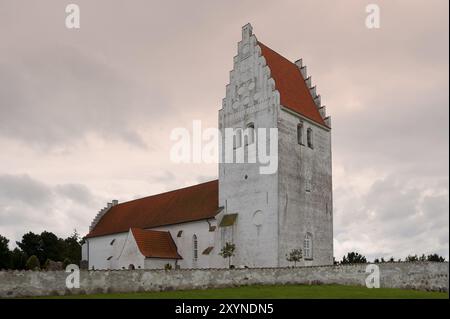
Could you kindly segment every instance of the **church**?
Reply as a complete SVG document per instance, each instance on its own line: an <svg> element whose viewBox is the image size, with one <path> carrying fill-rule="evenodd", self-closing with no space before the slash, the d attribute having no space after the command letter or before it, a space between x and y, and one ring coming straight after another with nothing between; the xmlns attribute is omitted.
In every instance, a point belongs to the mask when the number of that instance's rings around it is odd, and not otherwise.
<svg viewBox="0 0 450 319"><path fill-rule="evenodd" d="M228 267L228 260L218 254L226 243L233 243L236 247L230 263L235 267L284 267L293 265L286 258L293 249L301 249L303 257L298 265L304 266L333 264L333 217L332 184L331 121L301 59L291 62L259 41L253 33L252 26L248 24L242 28L242 38L238 44L237 54L233 59L233 68L218 117L218 128L222 134L226 128L253 132L258 128L277 128L278 169L270 174L261 174L258 164L248 162L219 162L219 179L200 184L122 203L114 200L99 212L93 220L82 248L82 258L88 265L89 269L162 269L221 268ZM254 149L256 138L237 134L233 146L234 151Z"/></svg>

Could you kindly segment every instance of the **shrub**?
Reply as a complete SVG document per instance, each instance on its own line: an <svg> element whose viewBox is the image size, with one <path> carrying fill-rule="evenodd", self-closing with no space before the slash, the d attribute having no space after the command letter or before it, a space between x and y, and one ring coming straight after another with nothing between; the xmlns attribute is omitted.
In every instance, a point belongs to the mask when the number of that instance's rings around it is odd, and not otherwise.
<svg viewBox="0 0 450 319"><path fill-rule="evenodd" d="M65 258L63 261L63 269L65 269L68 265L72 264L71 260L69 258Z"/></svg>
<svg viewBox="0 0 450 319"><path fill-rule="evenodd" d="M26 268L29 270L40 270L40 265L39 260L35 255L31 255L33 256L29 257L26 263Z"/></svg>
<svg viewBox="0 0 450 319"><path fill-rule="evenodd" d="M301 261L302 257L302 249L294 249L289 252L289 255L286 255L286 260L290 262L294 262L294 267L296 267L296 263L300 261Z"/></svg>
<svg viewBox="0 0 450 319"><path fill-rule="evenodd" d="M228 258L228 260L229 268L232 269L231 266L231 257L233 257L235 253L235 244L228 242L226 242L225 246L222 248L219 254L220 255L224 258Z"/></svg>
<svg viewBox="0 0 450 319"><path fill-rule="evenodd" d="M350 252L346 255L348 256L344 256L341 262L341 264L352 264L367 263L366 257L362 255L357 252Z"/></svg>
<svg viewBox="0 0 450 319"><path fill-rule="evenodd" d="M172 270L172 265L170 263L166 263L168 264L165 264L164 269L167 270Z"/></svg>
<svg viewBox="0 0 450 319"><path fill-rule="evenodd" d="M42 268L45 270L49 270L49 266L51 262L51 260L47 258Z"/></svg>

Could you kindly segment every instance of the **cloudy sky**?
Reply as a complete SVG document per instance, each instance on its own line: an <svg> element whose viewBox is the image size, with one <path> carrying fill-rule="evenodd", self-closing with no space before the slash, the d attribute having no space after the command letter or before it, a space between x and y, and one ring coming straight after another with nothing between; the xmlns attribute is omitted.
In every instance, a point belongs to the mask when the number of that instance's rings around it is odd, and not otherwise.
<svg viewBox="0 0 450 319"><path fill-rule="evenodd" d="M449 226L449 183L448 4L447 0L425 1L363 1L359 0L327 1L233 1L166 1L73 0L81 8L81 29L70 30L65 27L65 6L71 2L58 0L32 1L0 0L0 234L15 242L27 231L52 231L61 236L68 236L75 228L84 235L95 213L111 199L124 201L217 178L217 164L177 164L169 162L170 132L175 127L192 127L192 120L200 119L205 127L217 127L217 117L243 25L251 21L257 38L292 61L302 58L332 118L335 251L337 259L349 250L357 250L370 258L436 252L448 258ZM381 29L368 29L365 25L367 3L377 3L381 10Z"/></svg>

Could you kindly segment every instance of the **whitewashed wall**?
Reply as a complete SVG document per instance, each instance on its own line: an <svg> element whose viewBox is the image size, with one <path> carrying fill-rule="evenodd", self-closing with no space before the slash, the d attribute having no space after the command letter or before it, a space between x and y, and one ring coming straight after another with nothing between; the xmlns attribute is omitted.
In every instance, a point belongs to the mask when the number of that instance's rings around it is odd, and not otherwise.
<svg viewBox="0 0 450 319"><path fill-rule="evenodd" d="M279 171L279 198L278 202L279 218L279 245L280 255L279 266L289 266L286 256L293 248L304 248L303 244L306 233L312 234L312 260L303 259L300 265L333 265L333 223L331 137L330 131L318 125L291 112L283 110L280 114L279 121L279 158L280 162ZM299 145L297 139L297 126L301 121L303 125L303 145ZM313 149L307 147L307 129L312 129L313 137Z"/></svg>
<svg viewBox="0 0 450 319"><path fill-rule="evenodd" d="M368 275L366 271L367 264L356 264L352 265L311 267L281 268L237 269L233 270L223 269L174 270L170 271L158 270L84 271L80 272L80 289L67 289L66 284L67 273L63 271L0 271L0 298L34 296L77 294L87 294L133 292L233 287L247 285L326 284L333 284L359 286L365 286L365 281ZM385 263L379 264L380 276L380 287L385 288L395 288L443 291L448 292L448 262L442 263L417 262L415 263Z"/></svg>
<svg viewBox="0 0 450 319"><path fill-rule="evenodd" d="M272 267L278 265L278 193L277 189L278 185L277 172L270 174L261 174L258 155L256 163L220 163L219 168L219 205L224 207L226 214L238 213L236 225L219 231L226 233L222 237L232 236L236 247L236 255L233 261L234 266L263 267ZM223 100L222 108L219 112L219 128L222 134L222 145L225 145L225 128L245 129L249 123L253 123L256 131L261 128L277 128L277 113L279 109L279 94L271 77L269 69L258 45L256 37L252 34L251 25L245 25L242 31L242 39L238 44L238 53L234 58L233 69L230 73L230 82L226 87L226 96ZM256 152L256 142L246 147L243 142L241 147L235 152ZM265 148L269 150L269 142ZM266 131L267 137L270 132Z"/></svg>
<svg viewBox="0 0 450 319"><path fill-rule="evenodd" d="M86 249L88 253L89 269L119 269L115 264L115 262L119 256L125 244L125 242L128 236L128 232L115 234L91 238L86 239ZM107 259L112 256L110 260ZM113 239L115 241L112 243Z"/></svg>
<svg viewBox="0 0 450 319"><path fill-rule="evenodd" d="M217 223L215 219L208 220L203 220L154 228L151 230L165 231L169 231L177 246L178 252L183 258L176 263L182 268L197 268L224 267L227 265L225 261L222 257L218 255L221 249L220 242L216 242L215 237L218 237L218 227L215 232L210 232L209 224L216 227ZM128 239L128 233L121 233L111 235L89 238L86 249L89 253L89 269L118 269L127 268L131 263L137 268L139 267L148 269L163 268L165 264L169 263L175 266L175 260L156 259L152 258L144 260L143 256L140 253L133 237ZM197 265L194 265L193 254L193 239L194 233L197 237L198 243L198 254ZM202 255L203 251L211 245L215 248L207 255ZM181 237L177 237L179 231L183 231ZM106 260L111 256L113 256L110 260ZM113 245L109 244L114 240Z"/></svg>

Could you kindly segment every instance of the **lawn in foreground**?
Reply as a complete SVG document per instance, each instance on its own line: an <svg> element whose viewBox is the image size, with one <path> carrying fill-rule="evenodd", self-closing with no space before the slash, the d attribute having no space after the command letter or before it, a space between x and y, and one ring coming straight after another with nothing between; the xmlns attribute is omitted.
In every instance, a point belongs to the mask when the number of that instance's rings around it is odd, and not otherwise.
<svg viewBox="0 0 450 319"><path fill-rule="evenodd" d="M447 293L410 290L387 288L369 289L365 287L334 285L291 285L261 286L248 286L229 288L198 290L172 291L136 293L125 293L103 294L63 296L48 297L51 298L73 298L102 299L106 298L121 299L238 299L242 298L257 299L331 299L335 298L352 299L369 299L373 298L394 299L441 299L450 298Z"/></svg>

